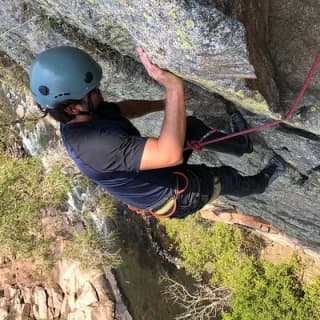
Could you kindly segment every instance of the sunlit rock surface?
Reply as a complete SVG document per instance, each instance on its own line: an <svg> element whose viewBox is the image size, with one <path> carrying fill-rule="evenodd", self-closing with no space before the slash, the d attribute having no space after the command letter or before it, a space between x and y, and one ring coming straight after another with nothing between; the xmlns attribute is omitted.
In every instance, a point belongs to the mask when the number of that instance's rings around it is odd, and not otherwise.
<svg viewBox="0 0 320 320"><path fill-rule="evenodd" d="M274 1L161 1L151 0L143 2L131 1L75 0L71 1L31 0L23 2L15 0L5 0L1 2L0 39L0 49L11 57L28 71L32 59L40 52L49 47L66 44L78 46L93 54L101 64L104 70L103 91L107 99L114 100L130 98L157 99L162 98L163 90L149 78L138 61L135 50L141 44L151 57L153 61L185 78L196 94L188 103L188 113L204 119L207 124L221 129L228 127L228 118L224 102L221 96L235 103L236 107L241 110L251 126L260 125L285 114L297 95L318 50L320 41L319 24L316 18L320 13L320 8L316 0L303 4L297 0L286 1L286 5ZM194 156L191 161L217 165L226 164L237 168L244 174L254 174L260 170L274 153L280 154L289 165L286 175L277 180L264 194L243 199L227 198L223 200L236 206L240 212L262 217L287 234L301 240L320 243L320 147L320 95L319 91L320 69L316 74L299 108L292 120L283 125L252 134L255 147L255 152L239 159L233 156L203 152ZM162 119L161 114L153 114L135 122L143 134L156 135L159 131Z"/></svg>

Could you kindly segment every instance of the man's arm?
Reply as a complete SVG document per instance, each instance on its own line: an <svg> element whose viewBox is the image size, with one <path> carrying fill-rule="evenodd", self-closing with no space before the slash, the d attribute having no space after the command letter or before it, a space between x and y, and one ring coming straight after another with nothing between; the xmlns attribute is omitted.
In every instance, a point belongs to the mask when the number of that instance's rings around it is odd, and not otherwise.
<svg viewBox="0 0 320 320"><path fill-rule="evenodd" d="M120 114L124 117L128 119L131 119L144 116L144 115L155 112L164 110L165 104L164 100L147 101L145 100L124 100L126 101L121 101L116 104L118 105L120 110Z"/></svg>
<svg viewBox="0 0 320 320"><path fill-rule="evenodd" d="M166 91L165 110L165 114L159 138L148 138L146 143L144 149L140 165L140 170L144 170L161 168L173 166L180 164L183 160L183 151L186 129L185 107L184 100L184 88L182 79L167 71L161 69L157 66L151 63L143 49L139 48L138 51L139 56L149 75L160 84L163 85Z"/></svg>
<svg viewBox="0 0 320 320"><path fill-rule="evenodd" d="M126 100L118 102L117 103L118 106L120 110L120 114L124 117L128 119L132 119L146 115L155 112L163 111L164 110L166 102L164 98L163 100ZM192 90L189 90L184 92L184 99L185 101L191 98L192 98L193 94Z"/></svg>

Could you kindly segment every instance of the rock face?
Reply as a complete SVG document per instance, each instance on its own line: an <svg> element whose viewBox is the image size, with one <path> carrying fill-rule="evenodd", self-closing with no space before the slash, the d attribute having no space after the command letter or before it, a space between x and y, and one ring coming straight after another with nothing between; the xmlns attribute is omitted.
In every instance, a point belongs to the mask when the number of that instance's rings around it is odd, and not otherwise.
<svg viewBox="0 0 320 320"><path fill-rule="evenodd" d="M3 258L0 264L0 320L16 319L23 320L52 320L56 319L67 320L111 320L115 319L128 320L133 320L125 305L114 276L111 270L107 268L103 271L95 269L83 269L79 262L61 257L68 240L75 229L83 229L83 223L71 224L64 213L51 208L44 211L41 221L44 227L44 233L54 239L52 249L57 260L53 268L37 274L39 267L32 258L16 259Z"/></svg>
<svg viewBox="0 0 320 320"><path fill-rule="evenodd" d="M241 110L251 126L260 125L285 114L298 92L317 52L320 39L318 16L320 8L316 0L306 3L296 0L291 0L281 4L277 0L195 1L161 1L151 0L144 2L122 0L114 2L99 0L90 1L80 0L31 0L22 2L17 0L3 0L0 9L2 17L0 24L0 49L28 71L33 57L48 47L66 44L79 46L92 53L102 65L104 72L103 91L107 99L159 99L162 95L162 89L149 79L137 59L135 48L141 44L155 62L188 80L195 93L195 98L188 102L188 112L205 120L208 125L219 129L228 127L228 117L221 96L233 102ZM217 165L225 164L233 166L245 174L256 174L274 153L280 154L289 165L286 175L277 180L264 194L243 199L225 198L224 201L235 206L239 212L262 217L278 229L292 237L316 246L320 243L320 169L320 111L319 70L316 74L298 110L286 124L251 135L255 145L254 153L238 159L232 156L204 152L193 157L191 161ZM135 122L143 134L158 134L162 118L160 114L153 114Z"/></svg>
<svg viewBox="0 0 320 320"><path fill-rule="evenodd" d="M7 285L4 287L3 296L0 300L0 319L5 320L11 318L24 320L29 319L43 320L58 319L72 319L81 320L94 319L98 320L102 319L109 320L115 319L115 305L112 299L107 295L110 291L108 282L103 274L90 274L79 271L79 265L65 261L58 266L57 271L60 275L59 281L54 285L35 284L26 286L21 285Z"/></svg>

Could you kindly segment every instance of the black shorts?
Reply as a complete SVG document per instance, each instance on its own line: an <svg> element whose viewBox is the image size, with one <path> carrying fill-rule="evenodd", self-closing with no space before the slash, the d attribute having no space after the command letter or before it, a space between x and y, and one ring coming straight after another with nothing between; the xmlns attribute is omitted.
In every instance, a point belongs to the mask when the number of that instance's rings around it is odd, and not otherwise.
<svg viewBox="0 0 320 320"><path fill-rule="evenodd" d="M181 171L188 177L189 181L189 186L186 191L181 194L177 196L177 208L176 212L171 218L184 218L188 215L194 213L202 208L206 204L210 201L214 194L214 176L210 173L210 168L204 165L186 165L181 168ZM185 183L184 179L179 179L179 188L181 189L184 187Z"/></svg>

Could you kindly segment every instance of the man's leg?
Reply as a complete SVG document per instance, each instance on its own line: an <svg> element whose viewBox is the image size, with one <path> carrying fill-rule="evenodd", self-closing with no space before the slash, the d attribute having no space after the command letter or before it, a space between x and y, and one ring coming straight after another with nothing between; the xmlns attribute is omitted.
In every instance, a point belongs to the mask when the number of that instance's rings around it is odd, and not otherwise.
<svg viewBox="0 0 320 320"><path fill-rule="evenodd" d="M245 153L249 153L253 151L252 144L250 138L246 135L240 136L205 146L204 149L215 151L241 156ZM194 117L187 117L187 129L186 140L199 140L207 133L212 130L205 125L202 121ZM238 132L246 129L247 125L245 121L239 112L235 112L231 115L230 124L232 132ZM215 132L203 141L208 141L217 138L223 137L228 135L220 132ZM190 157L191 153L187 151L185 155L185 161Z"/></svg>
<svg viewBox="0 0 320 320"><path fill-rule="evenodd" d="M182 169L189 179L189 186L187 190L178 196L177 203L178 204L176 214L171 217L182 219L200 209L209 202L220 195L231 195L239 197L243 197L253 194L263 193L268 185L270 185L277 177L285 172L285 164L282 158L276 156L271 159L267 165L259 174L252 176L243 176L236 170L230 167L224 166L219 168L209 167L202 165L188 165Z"/></svg>
<svg viewBox="0 0 320 320"><path fill-rule="evenodd" d="M221 191L220 195L230 195L239 197L243 197L248 195L255 194L263 193L268 185L269 185L278 177L284 173L286 168L284 160L278 156L274 156L267 165L261 172L256 175L252 176L243 176L236 170L230 167L225 166L218 168L211 168L210 170L213 176L217 176L219 178L221 186Z"/></svg>

